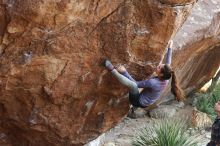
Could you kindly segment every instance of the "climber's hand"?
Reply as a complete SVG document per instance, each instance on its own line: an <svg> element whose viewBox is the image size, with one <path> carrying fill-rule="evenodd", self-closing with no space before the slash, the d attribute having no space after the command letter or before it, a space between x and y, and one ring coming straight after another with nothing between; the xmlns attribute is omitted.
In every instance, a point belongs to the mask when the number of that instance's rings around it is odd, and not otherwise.
<svg viewBox="0 0 220 146"><path fill-rule="evenodd" d="M116 68L119 73L123 73L126 72L126 68L122 65L120 65L120 66Z"/></svg>
<svg viewBox="0 0 220 146"><path fill-rule="evenodd" d="M169 43L168 48L171 48L172 50L173 44L173 40L170 40Z"/></svg>

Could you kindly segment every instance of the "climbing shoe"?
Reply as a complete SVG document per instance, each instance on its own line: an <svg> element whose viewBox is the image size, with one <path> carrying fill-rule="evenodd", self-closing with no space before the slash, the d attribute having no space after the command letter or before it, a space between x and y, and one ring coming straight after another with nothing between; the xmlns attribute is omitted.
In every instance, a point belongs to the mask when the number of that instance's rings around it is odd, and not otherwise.
<svg viewBox="0 0 220 146"><path fill-rule="evenodd" d="M114 67L110 61L106 59L104 61L104 66L110 71L111 71L115 68Z"/></svg>

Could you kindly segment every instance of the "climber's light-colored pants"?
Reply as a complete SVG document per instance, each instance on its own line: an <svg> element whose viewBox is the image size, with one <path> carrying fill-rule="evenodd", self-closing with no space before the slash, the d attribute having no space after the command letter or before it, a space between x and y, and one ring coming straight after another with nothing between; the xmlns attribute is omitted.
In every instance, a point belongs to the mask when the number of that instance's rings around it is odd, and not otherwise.
<svg viewBox="0 0 220 146"><path fill-rule="evenodd" d="M126 77L121 74L115 69L114 68L111 72L118 80L120 83L128 87L130 92L130 93L135 94L139 94L139 92L138 87L136 83L130 80Z"/></svg>
<svg viewBox="0 0 220 146"><path fill-rule="evenodd" d="M130 80L126 77L121 74L115 69L110 72L117 78L120 83L128 87L129 89L129 99L130 103L134 106L132 107L138 107L145 108L146 106L141 105L140 100L140 96L138 87L136 83Z"/></svg>

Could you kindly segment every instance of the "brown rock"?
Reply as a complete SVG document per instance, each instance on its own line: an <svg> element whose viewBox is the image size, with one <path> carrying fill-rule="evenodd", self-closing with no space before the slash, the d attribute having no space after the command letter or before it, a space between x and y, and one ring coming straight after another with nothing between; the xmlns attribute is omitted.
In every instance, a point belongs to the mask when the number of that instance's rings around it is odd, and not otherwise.
<svg viewBox="0 0 220 146"><path fill-rule="evenodd" d="M161 60L168 41L178 30L186 19L194 4L194 0L181 1L173 0L162 1L152 0L138 0L134 1L128 0L109 0L105 1L97 0L86 0L76 1L70 0L52 1L30 0L25 1L21 0L11 1L0 1L0 42L1 48L0 77L0 128L2 128L6 136L14 146L27 145L38 146L73 145L80 146L93 139L102 133L115 125L127 114L129 107L127 98L125 98L127 91L124 87L120 85L102 65L103 58L109 58L116 66L120 63L124 64L133 75L138 79L143 79L149 76L152 72L152 68L156 66ZM191 58L192 52L198 53L198 58L210 50L214 55L218 49L207 49L210 45L215 46L218 40L207 41L214 31L216 36L219 32L215 29L210 29L205 41L196 42L194 46L188 51L183 50L187 54L178 56L176 51L174 62L174 67L190 68L190 63L184 67L186 58ZM186 89L192 87L194 82L188 82L183 84ZM197 50L195 45L204 47Z"/></svg>
<svg viewBox="0 0 220 146"><path fill-rule="evenodd" d="M192 0L177 0L179 1L175 0L159 0L161 3L171 5L177 6L186 5L187 3L190 4L193 2L196 2Z"/></svg>
<svg viewBox="0 0 220 146"><path fill-rule="evenodd" d="M173 66L177 69L178 76L179 76L182 87L185 89L186 93L190 93L191 92L199 89L214 76L220 65L220 59L219 61L220 53L220 49L219 45L220 39L220 25L219 27L220 19L220 15L219 8L220 2L216 0L210 1L199 1L195 6L191 14L181 28L177 33L174 39L177 51L175 53L173 58L174 58Z"/></svg>
<svg viewBox="0 0 220 146"><path fill-rule="evenodd" d="M201 112L196 109L193 109L192 118L192 126L195 127L203 129L204 128L208 128L206 127L210 128L213 122L212 121L209 116L205 113Z"/></svg>

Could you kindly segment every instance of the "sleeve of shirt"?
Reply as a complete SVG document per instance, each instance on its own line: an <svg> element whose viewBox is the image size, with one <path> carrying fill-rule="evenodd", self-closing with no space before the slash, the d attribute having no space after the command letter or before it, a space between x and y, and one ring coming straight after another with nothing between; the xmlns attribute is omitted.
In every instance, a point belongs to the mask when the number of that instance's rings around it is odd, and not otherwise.
<svg viewBox="0 0 220 146"><path fill-rule="evenodd" d="M169 65L171 65L172 57L172 49L170 48L168 48L166 56L166 62L165 63Z"/></svg>
<svg viewBox="0 0 220 146"><path fill-rule="evenodd" d="M137 81L133 78L132 77L127 71L123 72L122 75L123 75L129 79L130 80L134 82L135 82Z"/></svg>
<svg viewBox="0 0 220 146"><path fill-rule="evenodd" d="M149 80L138 81L136 82L139 89L140 88L152 88L152 83L153 85L152 80L153 79L149 79Z"/></svg>
<svg viewBox="0 0 220 146"><path fill-rule="evenodd" d="M151 88L152 86L152 79L145 80L141 81L137 81L134 79L133 79L131 75L126 71L127 72L122 73L122 75L123 75L129 79L130 80L136 83L139 89L140 88Z"/></svg>

